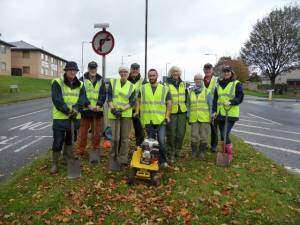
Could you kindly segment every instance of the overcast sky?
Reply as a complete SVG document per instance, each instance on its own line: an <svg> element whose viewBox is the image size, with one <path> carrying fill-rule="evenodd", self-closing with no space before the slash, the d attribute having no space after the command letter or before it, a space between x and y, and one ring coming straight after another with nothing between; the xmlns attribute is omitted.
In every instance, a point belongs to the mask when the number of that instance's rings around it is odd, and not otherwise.
<svg viewBox="0 0 300 225"><path fill-rule="evenodd" d="M143 71L144 59L144 26L145 0L86 0L0 0L0 27L1 39L8 42L22 40L38 47L42 47L46 50L66 59L76 61L81 69L81 41L91 41L93 36L98 30L92 26L96 23L109 22L110 26L109 31L115 36L115 48L107 57L107 77L116 76L123 55L125 65L129 67L132 62L140 63ZM248 38L254 24L274 8L289 4L292 0L229 0L225 1L217 0L149 0L148 39L148 68L156 68L161 75L165 75L166 63L171 63L167 66L178 65L185 73L186 80L192 80L194 74L202 71L203 64L209 62L214 64L216 60L214 55L206 56L205 53L215 54L219 57L224 56L237 57L241 47ZM88 44L84 45L84 65L85 69L89 60L94 60L101 64L101 58L93 52L92 47Z"/></svg>

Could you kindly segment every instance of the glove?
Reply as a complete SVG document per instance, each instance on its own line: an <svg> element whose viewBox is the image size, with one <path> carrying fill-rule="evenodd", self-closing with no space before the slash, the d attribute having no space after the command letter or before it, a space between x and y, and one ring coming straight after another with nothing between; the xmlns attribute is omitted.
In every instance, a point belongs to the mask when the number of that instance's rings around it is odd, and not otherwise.
<svg viewBox="0 0 300 225"><path fill-rule="evenodd" d="M69 119L76 119L78 112L76 110L72 109L69 113L68 115Z"/></svg>
<svg viewBox="0 0 300 225"><path fill-rule="evenodd" d="M121 117L121 116L123 110L121 109L117 109L115 113L116 118L117 117Z"/></svg>
<svg viewBox="0 0 300 225"><path fill-rule="evenodd" d="M116 113L117 109L116 108L112 108L111 111L112 114L116 116Z"/></svg>

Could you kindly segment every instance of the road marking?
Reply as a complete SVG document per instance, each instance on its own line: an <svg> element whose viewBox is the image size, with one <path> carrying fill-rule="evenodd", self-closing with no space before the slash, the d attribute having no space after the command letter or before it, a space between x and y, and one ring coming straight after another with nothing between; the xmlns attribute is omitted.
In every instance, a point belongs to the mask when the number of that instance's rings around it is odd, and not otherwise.
<svg viewBox="0 0 300 225"><path fill-rule="evenodd" d="M44 136L35 136L37 139L34 140L25 145L24 145L21 147L13 151L15 152L19 152L24 149L37 142L43 139L44 138L46 137Z"/></svg>
<svg viewBox="0 0 300 225"><path fill-rule="evenodd" d="M1 148L0 147L0 152L6 149L18 144L32 137L33 136L28 136L23 139L19 140L15 142L5 146Z"/></svg>
<svg viewBox="0 0 300 225"><path fill-rule="evenodd" d="M10 138L8 138L6 137L2 142L1 140L0 144L9 144L7 142L12 140L18 137L19 136L14 136ZM5 137L4 135L3 137Z"/></svg>
<svg viewBox="0 0 300 225"><path fill-rule="evenodd" d="M8 118L9 120L14 119L20 118L23 117L34 114L44 111L48 110L50 109L46 108L41 110L40 110L25 114L18 116Z"/></svg>
<svg viewBox="0 0 300 225"><path fill-rule="evenodd" d="M46 128L52 125L52 122L38 122L34 123L33 121L29 121L29 122L19 125L16 126L9 129L10 130L14 130L18 128L20 129L18 130L27 130L25 129L32 130L41 130Z"/></svg>
<svg viewBox="0 0 300 225"><path fill-rule="evenodd" d="M300 174L300 169L291 167L289 166L285 166L285 168L293 172L298 173Z"/></svg>
<svg viewBox="0 0 300 225"><path fill-rule="evenodd" d="M296 154L300 154L300 151L288 149L287 148L283 148L269 145L262 144L248 141L245 141L245 143L255 146L263 147L272 149L286 152Z"/></svg>
<svg viewBox="0 0 300 225"><path fill-rule="evenodd" d="M280 125L281 127L282 124L272 120L261 117L250 113L248 113L248 115L261 119L272 123L275 124Z"/></svg>
<svg viewBox="0 0 300 225"><path fill-rule="evenodd" d="M240 121L244 121L249 122L263 124L272 125L276 125L274 123L266 122L256 121L245 119L239 119Z"/></svg>
<svg viewBox="0 0 300 225"><path fill-rule="evenodd" d="M241 126L243 126L255 128L269 130L276 131L284 133L295 134L300 134L299 132L288 131L277 129L270 128L266 127L262 127L258 126L250 125L237 123L236 125Z"/></svg>
<svg viewBox="0 0 300 225"><path fill-rule="evenodd" d="M274 136L261 133L257 133L246 131L234 129L231 130L236 132L243 133L244 133L253 135L266 137L271 138L283 140L286 140L300 143L300 140L293 139L281 137L279 136Z"/></svg>

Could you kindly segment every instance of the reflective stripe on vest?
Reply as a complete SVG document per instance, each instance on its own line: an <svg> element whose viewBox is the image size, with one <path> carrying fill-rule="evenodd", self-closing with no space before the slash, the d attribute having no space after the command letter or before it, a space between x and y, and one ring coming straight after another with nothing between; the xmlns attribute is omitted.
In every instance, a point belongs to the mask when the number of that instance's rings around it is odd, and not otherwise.
<svg viewBox="0 0 300 225"><path fill-rule="evenodd" d="M112 79L110 81L112 88L112 102L115 108L122 108L126 105L129 104L129 99L134 90L134 85L130 82L127 80L125 84L122 87L121 84L121 80L119 79ZM122 117L132 117L132 107L130 107L130 108L122 112L121 118ZM108 118L111 119L116 119L116 118L111 112L111 110L109 110L108 113Z"/></svg>
<svg viewBox="0 0 300 225"><path fill-rule="evenodd" d="M172 84L168 84L171 93L172 101L172 112L170 113L174 114L178 113L179 108L180 106L181 112L187 112L185 101L186 103L186 93L185 95L186 88L186 84L183 82L182 81L179 85L178 91L177 88Z"/></svg>
<svg viewBox="0 0 300 225"><path fill-rule="evenodd" d="M86 95L91 105L94 107L96 106L99 96L99 92L102 85L102 79L96 83L95 88L91 80L87 79L84 78L83 81L84 81L83 83L86 91ZM85 106L83 110L90 110L86 107ZM103 111L103 109L101 106L100 111Z"/></svg>
<svg viewBox="0 0 300 225"><path fill-rule="evenodd" d="M190 100L190 112L189 121L190 123L194 123L198 121L201 122L210 122L209 105L208 107L207 99L208 89L204 87L203 86L204 89L197 96L193 89L189 94Z"/></svg>
<svg viewBox="0 0 300 225"><path fill-rule="evenodd" d="M83 86L82 82L80 80L80 87L73 89L72 89L68 86L64 84L64 79L62 76L61 78L57 78L52 81L52 85L55 80L60 85L62 93L62 95L65 105L66 103L68 107L71 111L73 105L74 105L78 102L80 94L81 87ZM53 119L69 119L68 115L67 115L60 111L56 109L57 108L53 105L52 111L52 115ZM80 113L78 113L76 119L80 119L81 118Z"/></svg>
<svg viewBox="0 0 300 225"><path fill-rule="evenodd" d="M239 82L240 81L237 80L229 82L225 88L224 90L220 85L219 85L217 89L218 95L218 106L217 110L219 115L225 116L226 114L225 110L224 109L224 103L231 100L235 97L236 87L236 86ZM230 111L229 109L228 116L231 117L239 117L240 111L240 107L237 105L233 106L232 105Z"/></svg>
<svg viewBox="0 0 300 225"><path fill-rule="evenodd" d="M141 105L140 109L141 117L141 121L143 125L150 124L152 121L152 124L161 124L165 119L166 109L167 111L166 104L166 97L168 92L168 88L164 85L160 84L158 84L156 89L154 93L153 94L152 88L150 83L147 83L141 86Z"/></svg>

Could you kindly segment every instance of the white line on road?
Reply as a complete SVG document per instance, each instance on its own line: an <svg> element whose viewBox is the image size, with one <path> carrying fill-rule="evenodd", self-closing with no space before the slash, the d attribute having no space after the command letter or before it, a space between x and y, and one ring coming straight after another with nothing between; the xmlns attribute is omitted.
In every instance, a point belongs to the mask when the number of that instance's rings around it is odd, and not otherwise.
<svg viewBox="0 0 300 225"><path fill-rule="evenodd" d="M262 144L253 142L245 141L245 143L255 146L263 147L272 149L286 152L296 154L300 154L300 151L288 149L287 148L283 148L269 145Z"/></svg>
<svg viewBox="0 0 300 225"><path fill-rule="evenodd" d="M295 134L300 134L299 132L288 131L277 129L270 128L266 127L263 127L251 125L236 123L238 124L235 125L248 127L261 129L268 130L276 131L284 133Z"/></svg>
<svg viewBox="0 0 300 225"><path fill-rule="evenodd" d="M300 143L300 140L293 139L281 137L279 136L274 136L261 133L259 133L253 132L240 130L234 129L231 130L239 133L243 133L253 135L265 137L277 139L291 141Z"/></svg>
<svg viewBox="0 0 300 225"><path fill-rule="evenodd" d="M23 117L34 114L44 111L48 110L50 109L46 108L41 110L40 110L29 113L14 117L10 117L9 120L14 119L20 118Z"/></svg>
<svg viewBox="0 0 300 225"><path fill-rule="evenodd" d="M7 138L1 141L0 144L9 144L6 142L8 142L18 137L19 136L14 136L10 138ZM4 136L3 135L3 137L4 137Z"/></svg>
<svg viewBox="0 0 300 225"><path fill-rule="evenodd" d="M0 148L0 152L6 149L18 144L30 138L31 137L33 136L28 136L23 139L19 140L15 142L5 146L5 147Z"/></svg>
<svg viewBox="0 0 300 225"><path fill-rule="evenodd" d="M285 166L285 168L293 172L299 173L300 175L300 169L287 166Z"/></svg>
<svg viewBox="0 0 300 225"><path fill-rule="evenodd" d="M244 121L254 123L265 124L270 125L274 125L274 123L267 122L263 122L255 120L256 121L245 119L239 119L239 121Z"/></svg>
<svg viewBox="0 0 300 225"><path fill-rule="evenodd" d="M272 124L282 125L282 124L272 120L261 117L250 113L247 114L250 115L250 116L258 118L269 122L274 123Z"/></svg>
<svg viewBox="0 0 300 225"><path fill-rule="evenodd" d="M30 142L25 145L24 145L21 147L13 151L15 152L19 152L24 149L37 142L43 139L44 138L46 137L44 136L36 136L37 139L34 140Z"/></svg>

